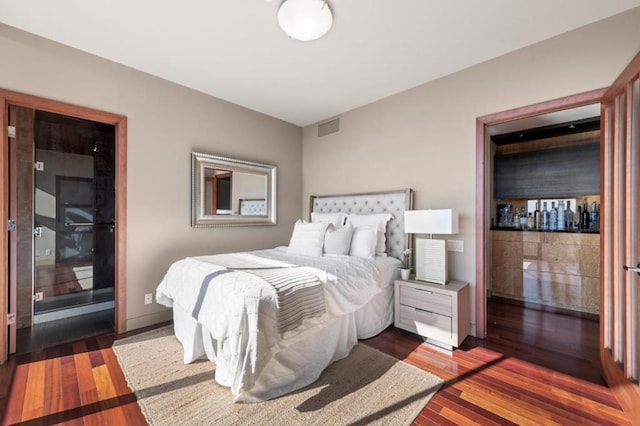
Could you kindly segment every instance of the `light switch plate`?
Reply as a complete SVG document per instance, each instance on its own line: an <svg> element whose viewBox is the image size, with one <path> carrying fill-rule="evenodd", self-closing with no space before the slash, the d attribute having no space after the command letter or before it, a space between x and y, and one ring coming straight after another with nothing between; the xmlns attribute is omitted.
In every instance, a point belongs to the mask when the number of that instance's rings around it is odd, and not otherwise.
<svg viewBox="0 0 640 426"><path fill-rule="evenodd" d="M448 251L459 252L463 252L464 248L463 240L447 240L447 249Z"/></svg>

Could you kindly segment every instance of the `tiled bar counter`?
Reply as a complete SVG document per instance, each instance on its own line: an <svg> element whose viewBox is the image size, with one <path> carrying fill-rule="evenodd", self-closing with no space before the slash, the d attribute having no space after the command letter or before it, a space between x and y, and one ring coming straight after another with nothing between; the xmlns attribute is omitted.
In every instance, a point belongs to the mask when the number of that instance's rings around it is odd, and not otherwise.
<svg viewBox="0 0 640 426"><path fill-rule="evenodd" d="M599 302L600 268L599 253L600 235L596 233L546 232L537 231L491 230L492 251L491 266L491 291L494 296L530 302L599 315Z"/></svg>

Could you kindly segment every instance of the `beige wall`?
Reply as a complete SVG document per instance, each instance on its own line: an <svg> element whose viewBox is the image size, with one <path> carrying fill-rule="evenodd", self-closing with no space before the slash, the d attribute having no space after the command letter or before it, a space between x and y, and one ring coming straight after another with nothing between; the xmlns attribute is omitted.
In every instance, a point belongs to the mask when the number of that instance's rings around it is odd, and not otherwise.
<svg viewBox="0 0 640 426"><path fill-rule="evenodd" d="M189 255L271 247L288 243L293 223L300 217L302 204L301 131L298 127L96 57L0 24L0 51L5 59L0 70L0 87L7 89L124 115L128 117L128 159L127 306L128 330L168 319L170 312L157 304L144 305L144 293L155 293L155 289L171 262ZM276 165L278 169L278 224L274 226L261 226L213 229L191 229L190 224L190 154L192 150Z"/></svg>
<svg viewBox="0 0 640 426"><path fill-rule="evenodd" d="M5 59L0 70L0 87L128 116L128 233L127 237L128 325L129 330L168 318L168 312L157 305L143 305L144 293L152 292L172 261L189 255L287 245L294 220L307 213L309 195L412 187L415 191L416 208L454 207L461 213L460 234L454 238L464 240L464 253L451 253L451 278L475 283L475 118L481 115L607 86L640 48L640 8L510 54L341 115L340 132L317 139L315 126L301 128L272 118L0 24L0 49ZM190 229L190 151L194 150L278 165L278 226L214 229Z"/></svg>
<svg viewBox="0 0 640 426"><path fill-rule="evenodd" d="M318 139L315 125L303 129L303 208L308 209L308 195L409 188L415 189L415 208L456 208L460 213L460 234L452 238L464 240L464 253L450 253L450 278L469 282L475 287L475 126L477 117L539 102L608 86L640 49L640 7L631 11L484 63L341 115L339 132ZM472 318L475 318L475 303L472 307ZM471 330L475 334L475 319Z"/></svg>

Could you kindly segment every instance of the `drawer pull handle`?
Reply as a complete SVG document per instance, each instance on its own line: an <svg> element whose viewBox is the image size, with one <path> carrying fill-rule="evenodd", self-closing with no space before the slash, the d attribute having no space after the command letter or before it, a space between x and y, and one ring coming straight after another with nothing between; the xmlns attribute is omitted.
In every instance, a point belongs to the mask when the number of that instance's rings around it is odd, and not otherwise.
<svg viewBox="0 0 640 426"><path fill-rule="evenodd" d="M420 289L416 288L415 290L422 292L423 292L430 295L434 293L433 292L428 290Z"/></svg>
<svg viewBox="0 0 640 426"><path fill-rule="evenodd" d="M430 311L425 310L418 308L414 308L414 310L425 313L432 314L434 314Z"/></svg>

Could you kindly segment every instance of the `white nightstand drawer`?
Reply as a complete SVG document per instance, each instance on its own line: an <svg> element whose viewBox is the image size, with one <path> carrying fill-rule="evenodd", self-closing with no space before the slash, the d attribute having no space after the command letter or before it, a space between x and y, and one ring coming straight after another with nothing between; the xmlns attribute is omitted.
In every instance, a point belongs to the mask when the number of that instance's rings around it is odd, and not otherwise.
<svg viewBox="0 0 640 426"><path fill-rule="evenodd" d="M450 317L452 313L452 300L450 295L437 293L432 291L427 288L415 288L407 286L400 286L399 297L400 304L421 309L427 311L436 313Z"/></svg>
<svg viewBox="0 0 640 426"><path fill-rule="evenodd" d="M451 342L452 334L452 326L451 317L437 314L438 313L429 312L406 306L401 305L398 314L399 326L404 329L411 331L423 336L427 336L436 340L444 342Z"/></svg>

